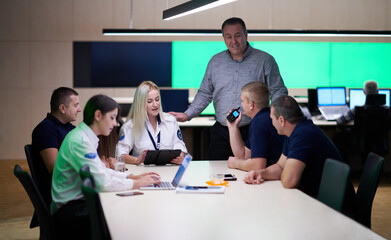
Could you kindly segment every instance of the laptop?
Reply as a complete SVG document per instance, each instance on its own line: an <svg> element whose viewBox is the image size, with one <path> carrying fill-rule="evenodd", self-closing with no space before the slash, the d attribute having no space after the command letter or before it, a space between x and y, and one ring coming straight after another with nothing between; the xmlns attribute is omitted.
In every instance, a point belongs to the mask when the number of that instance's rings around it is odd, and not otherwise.
<svg viewBox="0 0 391 240"><path fill-rule="evenodd" d="M348 111L349 109L346 102L346 91L345 87L318 87L317 92L318 106L319 110L325 119L329 121L335 120Z"/></svg>
<svg viewBox="0 0 391 240"><path fill-rule="evenodd" d="M159 184L153 184L138 188L141 190L175 190L184 174L184 173L188 166L191 160L192 159L190 155L187 154L184 159L178 170L175 175L172 182L162 182Z"/></svg>
<svg viewBox="0 0 391 240"><path fill-rule="evenodd" d="M308 108L307 107L299 106L301 110L302 111L304 116L308 119L311 120L312 118L311 114L310 113Z"/></svg>
<svg viewBox="0 0 391 240"><path fill-rule="evenodd" d="M349 108L352 109L357 106L362 106L365 104L366 100L366 96L364 93L363 89L354 88L350 88L352 89L349 89ZM385 96L385 106L390 107L390 95L391 90L389 89L379 89L378 94L384 94Z"/></svg>
<svg viewBox="0 0 391 240"><path fill-rule="evenodd" d="M144 165L154 164L157 165L163 165L170 164L172 159L176 158L177 157L181 154L181 150L179 149L169 150L171 149L166 149L162 150L148 150L144 161Z"/></svg>

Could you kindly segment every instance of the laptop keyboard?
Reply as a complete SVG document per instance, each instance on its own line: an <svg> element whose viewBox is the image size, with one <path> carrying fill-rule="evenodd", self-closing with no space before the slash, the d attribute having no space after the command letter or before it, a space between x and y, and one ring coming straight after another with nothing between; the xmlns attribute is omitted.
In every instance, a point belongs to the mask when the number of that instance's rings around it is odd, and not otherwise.
<svg viewBox="0 0 391 240"><path fill-rule="evenodd" d="M348 109L347 106L328 106L327 108L323 108L323 110L326 114L331 115L339 114L340 115L346 112L347 112Z"/></svg>
<svg viewBox="0 0 391 240"><path fill-rule="evenodd" d="M338 118L343 114L347 112L349 109L346 104L342 106L320 106L319 109L326 120L334 120Z"/></svg>
<svg viewBox="0 0 391 240"><path fill-rule="evenodd" d="M172 184L169 182L162 182L159 184L154 184L154 187L157 188L166 188L168 189L173 188Z"/></svg>

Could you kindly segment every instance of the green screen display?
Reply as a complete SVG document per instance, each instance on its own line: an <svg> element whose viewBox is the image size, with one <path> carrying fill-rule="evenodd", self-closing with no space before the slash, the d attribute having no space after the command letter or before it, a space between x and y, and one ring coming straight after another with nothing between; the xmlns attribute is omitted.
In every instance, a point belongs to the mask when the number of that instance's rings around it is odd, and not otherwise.
<svg viewBox="0 0 391 240"><path fill-rule="evenodd" d="M287 88L315 88L319 86L344 86L348 88L362 88L364 82L371 79L378 82L380 88L391 88L391 43L362 43L317 42L249 42L253 47L267 52L273 56L278 64L281 75ZM203 78L208 62L213 55L226 49L224 42L186 42L176 41L172 43L172 87L177 88L198 88ZM214 114L213 106L209 106L203 114Z"/></svg>
<svg viewBox="0 0 391 240"><path fill-rule="evenodd" d="M345 86L351 88L362 88L366 80L376 80L378 83L380 88L391 88L391 43L333 43L330 52L332 65L330 71L331 75L330 85L336 85Z"/></svg>
<svg viewBox="0 0 391 240"><path fill-rule="evenodd" d="M255 48L260 49L272 55L275 59L279 67L281 75L287 88L310 88L318 86L328 86L330 78L329 79L330 58L329 54L330 50L330 43L314 42L255 42L250 44Z"/></svg>

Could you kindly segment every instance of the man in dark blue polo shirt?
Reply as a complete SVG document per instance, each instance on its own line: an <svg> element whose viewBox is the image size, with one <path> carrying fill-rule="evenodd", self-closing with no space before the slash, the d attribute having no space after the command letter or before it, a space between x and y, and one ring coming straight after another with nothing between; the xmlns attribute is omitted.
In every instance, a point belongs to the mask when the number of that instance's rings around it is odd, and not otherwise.
<svg viewBox="0 0 391 240"><path fill-rule="evenodd" d="M282 153L277 163L265 169L261 170L252 171L246 174L244 181L250 184L260 184L262 180L280 180L285 188L297 188L301 190L305 193L315 198L317 197L325 160L331 158L339 161L343 161L340 154L335 146L319 127L313 124L313 122L304 118L300 108L296 101L291 96L281 96L272 102L270 115L273 125L279 134L287 136L285 140ZM342 211L348 215L353 215L355 207L355 191L350 181L346 188L345 198Z"/></svg>
<svg viewBox="0 0 391 240"><path fill-rule="evenodd" d="M227 120L227 125L229 130L230 142L234 155L228 158L228 167L247 171L252 170L259 170L276 163L281 155L284 137L278 134L272 123L270 116L269 99L269 90L266 84L257 81L246 84L242 87L241 98L241 104L244 114L251 118L249 129L249 137L246 142L246 144L243 143L238 125L242 118L242 111L236 120L232 123Z"/></svg>
<svg viewBox="0 0 391 240"><path fill-rule="evenodd" d="M57 154L63 140L69 131L76 127L70 123L76 120L78 114L81 110L79 103L78 94L75 90L65 87L61 87L53 91L50 102L51 112L47 114L46 118L37 125L33 131L32 136L32 145L35 155L40 157L40 159L34 159L34 164L36 171L37 185L46 203L50 206L51 200L51 182L53 169Z"/></svg>

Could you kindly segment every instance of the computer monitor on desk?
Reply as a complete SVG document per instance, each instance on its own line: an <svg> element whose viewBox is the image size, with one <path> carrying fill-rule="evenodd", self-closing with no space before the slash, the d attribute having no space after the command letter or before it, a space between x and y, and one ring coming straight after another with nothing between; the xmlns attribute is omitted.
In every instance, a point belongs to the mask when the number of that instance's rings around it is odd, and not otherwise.
<svg viewBox="0 0 391 240"><path fill-rule="evenodd" d="M352 109L357 106L362 106L364 105L366 100L366 96L364 93L363 89L360 89L353 88L349 89L349 108ZM390 95L391 90L389 89L379 89L378 93L381 94L385 94L386 96L386 106L390 107L390 99L391 93Z"/></svg>
<svg viewBox="0 0 391 240"><path fill-rule="evenodd" d="M132 105L131 103L119 103L120 113L122 118L126 118L127 117L129 112Z"/></svg>
<svg viewBox="0 0 391 240"><path fill-rule="evenodd" d="M334 120L336 119L349 110L348 106L346 104L346 92L345 87L317 87L318 107L323 116L327 120Z"/></svg>
<svg viewBox="0 0 391 240"><path fill-rule="evenodd" d="M313 89L307 89L308 103L308 108L311 114L312 113L318 113L319 115L318 107L317 90L316 88L311 88Z"/></svg>
<svg viewBox="0 0 391 240"><path fill-rule="evenodd" d="M187 110L189 103L189 90L187 89L160 89L161 100L162 108L164 112L184 112Z"/></svg>

